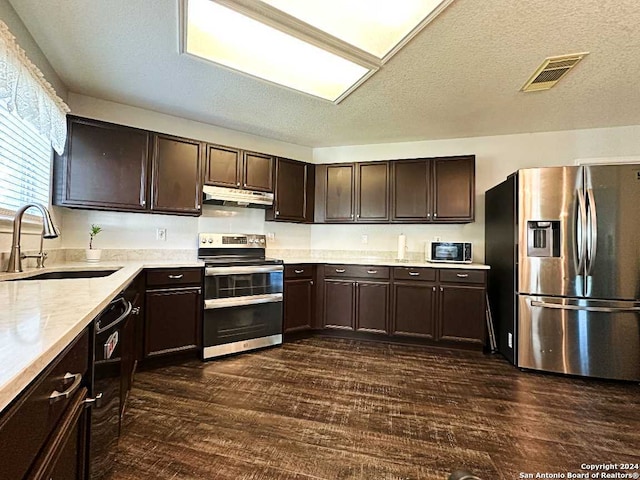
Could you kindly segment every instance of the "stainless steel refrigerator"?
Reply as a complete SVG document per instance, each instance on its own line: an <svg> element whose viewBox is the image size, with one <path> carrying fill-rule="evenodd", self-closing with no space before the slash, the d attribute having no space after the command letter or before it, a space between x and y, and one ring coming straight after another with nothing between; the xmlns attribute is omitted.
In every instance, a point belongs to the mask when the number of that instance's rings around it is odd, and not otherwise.
<svg viewBox="0 0 640 480"><path fill-rule="evenodd" d="M486 193L486 218L485 245L486 263L491 266L488 282L489 303L494 319L499 352L520 368L623 380L640 381L640 165L608 165L602 166L559 167L520 170Z"/></svg>

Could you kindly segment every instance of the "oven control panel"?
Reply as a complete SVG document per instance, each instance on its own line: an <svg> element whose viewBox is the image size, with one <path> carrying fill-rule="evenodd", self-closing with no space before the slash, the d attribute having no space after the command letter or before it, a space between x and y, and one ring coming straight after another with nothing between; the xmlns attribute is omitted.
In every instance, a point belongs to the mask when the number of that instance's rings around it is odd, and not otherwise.
<svg viewBox="0 0 640 480"><path fill-rule="evenodd" d="M245 248L249 247L260 248L266 248L266 235L248 234L217 234L200 233L198 238L199 248Z"/></svg>

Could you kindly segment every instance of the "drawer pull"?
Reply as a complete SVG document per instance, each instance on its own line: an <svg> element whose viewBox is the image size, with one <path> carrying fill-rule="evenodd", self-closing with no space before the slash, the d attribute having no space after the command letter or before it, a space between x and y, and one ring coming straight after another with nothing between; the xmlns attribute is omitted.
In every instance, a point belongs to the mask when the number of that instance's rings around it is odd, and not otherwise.
<svg viewBox="0 0 640 480"><path fill-rule="evenodd" d="M376 270L367 270L367 273L370 274L376 274L379 272Z"/></svg>
<svg viewBox="0 0 640 480"><path fill-rule="evenodd" d="M81 383L82 379L82 374L74 374L67 372L63 378L65 385L70 381L73 380L72 385L65 390L61 392L54 390L51 394L49 398L49 403L53 404L63 399L68 399L79 387Z"/></svg>
<svg viewBox="0 0 640 480"><path fill-rule="evenodd" d="M336 267L335 272L338 273L344 273L347 271L344 269L337 269Z"/></svg>
<svg viewBox="0 0 640 480"><path fill-rule="evenodd" d="M293 271L297 274L301 274L304 273L304 269L297 269Z"/></svg>
<svg viewBox="0 0 640 480"><path fill-rule="evenodd" d="M418 272L409 272L409 275L412 276L418 276L421 274Z"/></svg>
<svg viewBox="0 0 640 480"><path fill-rule="evenodd" d="M459 278L468 278L469 275L467 274L463 274L459 273L455 275Z"/></svg>
<svg viewBox="0 0 640 480"><path fill-rule="evenodd" d="M185 274L180 274L178 275L168 275L168 278L171 279L182 279L184 275Z"/></svg>
<svg viewBox="0 0 640 480"><path fill-rule="evenodd" d="M87 407L90 406L95 405L96 408L100 408L102 405L103 395L102 391L95 396L95 398L87 398L84 402Z"/></svg>

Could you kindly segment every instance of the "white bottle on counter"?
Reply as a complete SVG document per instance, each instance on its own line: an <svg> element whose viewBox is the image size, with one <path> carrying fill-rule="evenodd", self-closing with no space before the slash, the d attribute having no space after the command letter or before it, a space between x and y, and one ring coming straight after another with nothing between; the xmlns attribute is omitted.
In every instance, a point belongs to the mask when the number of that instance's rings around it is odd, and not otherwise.
<svg viewBox="0 0 640 480"><path fill-rule="evenodd" d="M397 260L400 261L405 261L407 248L406 237L403 233L398 236L398 245Z"/></svg>

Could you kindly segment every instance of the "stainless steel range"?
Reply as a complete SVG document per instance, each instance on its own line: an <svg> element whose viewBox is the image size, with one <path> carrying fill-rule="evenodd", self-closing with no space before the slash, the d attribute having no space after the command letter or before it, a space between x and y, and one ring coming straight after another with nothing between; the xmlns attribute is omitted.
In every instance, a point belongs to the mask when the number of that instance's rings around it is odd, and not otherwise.
<svg viewBox="0 0 640 480"><path fill-rule="evenodd" d="M199 239L198 257L205 262L203 340L203 360L239 352L282 344L283 261L265 258L266 239L264 235L238 234L214 234L200 233Z"/></svg>

